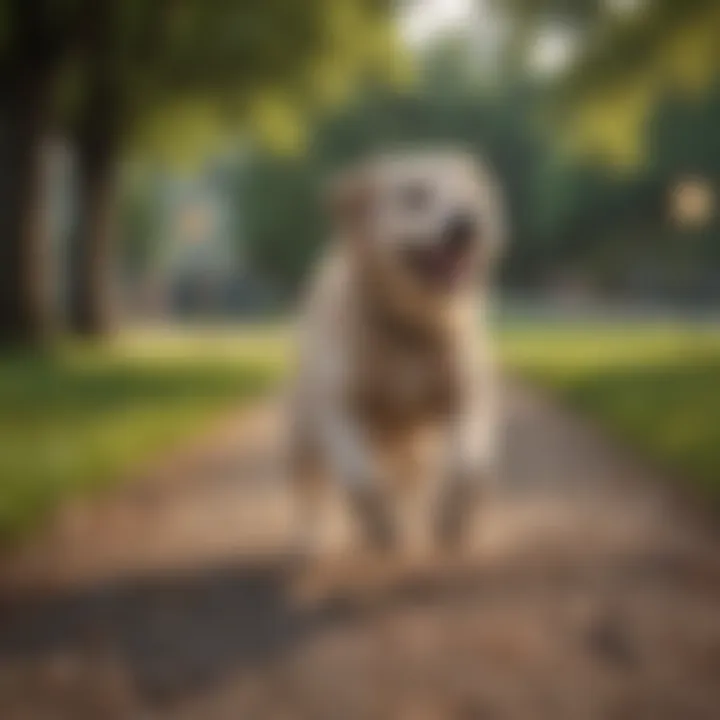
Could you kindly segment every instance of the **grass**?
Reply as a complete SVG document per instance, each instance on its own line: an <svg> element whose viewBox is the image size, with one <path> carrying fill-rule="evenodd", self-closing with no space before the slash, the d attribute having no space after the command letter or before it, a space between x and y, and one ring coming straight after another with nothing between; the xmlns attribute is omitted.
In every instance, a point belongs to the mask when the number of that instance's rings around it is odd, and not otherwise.
<svg viewBox="0 0 720 720"><path fill-rule="evenodd" d="M546 327L509 327L503 334L504 357L509 366L532 380L551 389L573 406L594 417L614 435L677 475L695 481L714 501L720 501L720 328L701 326L644 325L638 324L616 325L592 324L588 326L562 325Z"/></svg>
<svg viewBox="0 0 720 720"><path fill-rule="evenodd" d="M14 539L36 524L67 497L109 486L157 454L195 434L225 410L268 389L282 372L285 337L277 328L260 327L236 332L208 330L182 335L154 331L126 336L104 348L69 344L46 356L0 356L0 544ZM680 475L693 479L720 502L720 329L631 324L578 326L566 324L513 326L503 330L504 358L511 368L557 393L574 407L597 418L612 433Z"/></svg>
<svg viewBox="0 0 720 720"><path fill-rule="evenodd" d="M156 332L131 335L102 348L69 344L45 356L12 355L0 358L0 542L7 542L35 525L47 512L69 496L107 486L149 458L192 435L223 411L265 390L278 376L282 361L282 338L277 331L265 327L238 333L199 332L187 337Z"/></svg>

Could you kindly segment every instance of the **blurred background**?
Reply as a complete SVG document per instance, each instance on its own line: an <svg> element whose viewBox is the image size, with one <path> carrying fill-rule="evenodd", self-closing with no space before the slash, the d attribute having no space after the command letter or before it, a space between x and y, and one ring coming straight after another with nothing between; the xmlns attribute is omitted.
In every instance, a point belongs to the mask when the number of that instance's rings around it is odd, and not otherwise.
<svg viewBox="0 0 720 720"><path fill-rule="evenodd" d="M94 386L91 408L85 407L81 368L70 386L60 375L59 355L83 351L87 362L109 362L108 349L121 333L126 348L133 329L146 328L144 353L169 328L233 327L283 321L326 234L318 196L332 170L376 149L454 143L488 159L506 191L512 238L500 281L500 316L537 327L558 321L634 323L630 335L642 362L673 363L665 353L692 353L690 334L656 330L647 338L648 324L669 321L686 329L703 325L699 363L714 377L713 339L707 337L720 304L720 219L717 209L720 162L719 8L714 0L421 0L393 3L376 0L223 0L219 2L116 0L4 0L0 6L2 73L0 314L3 495L18 494L0 504L0 530L18 523L16 505L53 504L43 497L97 475L90 456L111 476L127 453L114 450L111 430L103 453L95 441L74 443L71 427L103 412L103 423L115 423L114 403L130 404L127 391ZM690 418L679 434L615 410L624 426L663 456L711 481L720 473L711 435L710 388L693 379ZM555 359L542 363L529 332L508 344L516 362L526 357L529 371L552 371ZM658 414L678 415L659 403L654 391L636 404L658 423ZM611 356L618 343L607 339L601 350ZM65 461L69 479L55 479ZM580 336L575 345L593 354ZM85 432L103 433L92 421ZM150 403L140 387L137 402Z"/></svg>
<svg viewBox="0 0 720 720"><path fill-rule="evenodd" d="M2 335L4 343L31 343L56 332L100 339L126 323L253 317L284 312L324 237L317 199L318 186L333 169L378 148L455 143L487 158L503 179L514 238L501 283L507 297L639 306L703 311L719 300L716 181L718 162L717 3L638 0L523 1L461 0L390 3L378 1L224 2L211 8L190 2L3 2L3 258Z"/></svg>
<svg viewBox="0 0 720 720"><path fill-rule="evenodd" d="M528 413L523 480L530 487L536 471L574 483L579 476L623 480L625 471L605 462L618 446L635 453L705 508L716 509L720 489L720 5L714 0L213 0L0 0L0 547L15 569L29 567L22 549L40 538L60 509L125 481L189 445L280 382L287 361L287 321L307 273L327 235L319 196L332 171L374 150L456 144L486 159L501 179L512 235L500 276L494 317L505 367L519 385L539 389L571 413L550 437L556 418L548 408ZM165 475L222 494L207 506L192 495L182 516L164 494L140 525L182 535L183 554L203 533L215 536L225 512L245 501L207 480L215 472L180 461ZM90 547L134 547L137 557L152 552L137 524L114 525L94 509L82 523L71 513L61 524L74 563ZM578 461L574 431L590 418L612 445ZM73 564L52 532L34 567L57 573ZM717 717L717 703L705 714L661 714L661 704L622 717ZM624 655L624 645L601 627L598 643L613 657ZM223 622L221 613L214 640L242 645ZM196 638L186 644L190 667L198 652L215 653ZM176 639L199 619L190 613L167 637ZM0 633L0 651L28 645ZM171 525L157 521L158 507L170 507ZM231 453L226 475L237 476L239 459ZM704 625L697 637L720 642Z"/></svg>

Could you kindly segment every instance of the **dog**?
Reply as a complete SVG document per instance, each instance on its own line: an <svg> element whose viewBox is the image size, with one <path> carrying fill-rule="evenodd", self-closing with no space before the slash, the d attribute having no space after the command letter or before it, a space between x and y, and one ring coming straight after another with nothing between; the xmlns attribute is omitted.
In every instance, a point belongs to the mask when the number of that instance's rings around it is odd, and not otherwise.
<svg viewBox="0 0 720 720"><path fill-rule="evenodd" d="M432 536L445 546L457 544L465 534L482 488L495 477L497 469L497 398L494 366L484 314L493 270L505 240L498 186L490 173L462 151L429 151L410 154L387 154L371 158L342 173L329 187L327 206L334 239L314 273L299 316L296 363L291 396L289 422L289 468L303 505L307 526L315 525L321 478L333 477L345 491L368 541L377 548L391 548L399 537L392 504L401 488L416 484L412 480L432 474L436 477ZM441 450L437 464L422 459L422 439L430 437Z"/></svg>

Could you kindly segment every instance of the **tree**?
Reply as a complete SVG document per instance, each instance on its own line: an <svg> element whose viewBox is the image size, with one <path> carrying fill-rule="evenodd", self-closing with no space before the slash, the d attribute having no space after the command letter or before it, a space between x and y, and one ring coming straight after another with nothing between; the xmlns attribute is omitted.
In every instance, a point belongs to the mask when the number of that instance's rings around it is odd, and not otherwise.
<svg viewBox="0 0 720 720"><path fill-rule="evenodd" d="M43 223L46 217L43 194L43 143L54 117L54 92L62 64L73 41L76 4L70 0L55 3L51 0L4 0L0 5L0 77L3 90L0 107L0 344L44 341L51 329L52 319L46 288L46 267L49 260Z"/></svg>
<svg viewBox="0 0 720 720"><path fill-rule="evenodd" d="M254 98L274 92L305 109L326 92L328 60L335 68L330 80L337 82L337 67L342 69L344 83L358 67L379 65L377 38L386 28L387 3L370 0L306 0L303 4L286 0L225 0L212 4L198 0L178 0L168 3L115 0L87 0L83 53L84 95L76 122L82 211L72 247L74 296L71 305L72 328L82 335L99 336L112 328L112 307L109 295L113 249L111 213L113 208L119 158L132 134L162 111L207 107L223 128L248 120Z"/></svg>
<svg viewBox="0 0 720 720"><path fill-rule="evenodd" d="M84 65L84 94L80 103L76 123L75 146L77 162L78 192L77 220L70 247L69 317L71 328L80 335L91 335L106 333L112 325L112 287L114 212L117 160L121 146L124 109L120 44L122 34L120 7L116 0L94 0L85 3L81 43Z"/></svg>
<svg viewBox="0 0 720 720"><path fill-rule="evenodd" d="M427 49L416 84L406 87L369 89L353 103L325 114L315 125L307 155L289 160L259 153L247 174L244 192L245 224L241 242L249 242L248 254L255 270L291 292L298 287L325 236L323 219L316 199L322 186L334 170L374 151L426 145L458 145L485 159L500 178L507 200L509 216L513 218L511 253L506 268L506 279L514 282L529 272L533 227L529 211L541 147L531 110L535 102L531 88L520 85L507 88L500 96L473 81L467 65L468 57L457 44L444 37L440 46Z"/></svg>
<svg viewBox="0 0 720 720"><path fill-rule="evenodd" d="M42 268L46 253L43 247L42 145L54 120L70 128L77 153L79 194L78 223L72 239L70 320L73 328L84 335L102 335L112 324L110 295L114 242L111 234L120 161L143 129L164 115L172 118L163 129L173 126L179 114L198 111L213 119L215 132L249 125L255 99L269 95L304 112L319 100L338 95L358 68L377 70L389 59L389 2L382 0L223 0L69 0L0 0L0 48L4 91L0 111L0 216L3 222L0 287L0 342L28 340L45 334L50 318L45 298Z"/></svg>
<svg viewBox="0 0 720 720"><path fill-rule="evenodd" d="M635 165L644 159L645 150L642 141L654 109L668 93L676 93L690 97L704 94L717 77L720 67L720 55L717 50L717 39L720 34L720 5L714 0L647 0L641 3L629 3L625 12L606 13L588 35L577 56L558 81L553 102L571 145L582 152L592 152L599 158L628 166Z"/></svg>

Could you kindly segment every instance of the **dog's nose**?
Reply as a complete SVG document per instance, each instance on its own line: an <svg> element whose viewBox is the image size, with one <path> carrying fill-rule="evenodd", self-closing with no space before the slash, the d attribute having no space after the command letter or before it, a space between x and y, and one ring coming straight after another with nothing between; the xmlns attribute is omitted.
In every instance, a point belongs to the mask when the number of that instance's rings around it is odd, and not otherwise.
<svg viewBox="0 0 720 720"><path fill-rule="evenodd" d="M443 233L443 242L448 248L458 252L466 250L473 240L476 230L476 223L475 219L472 215L465 213L459 213L452 216L446 223Z"/></svg>

